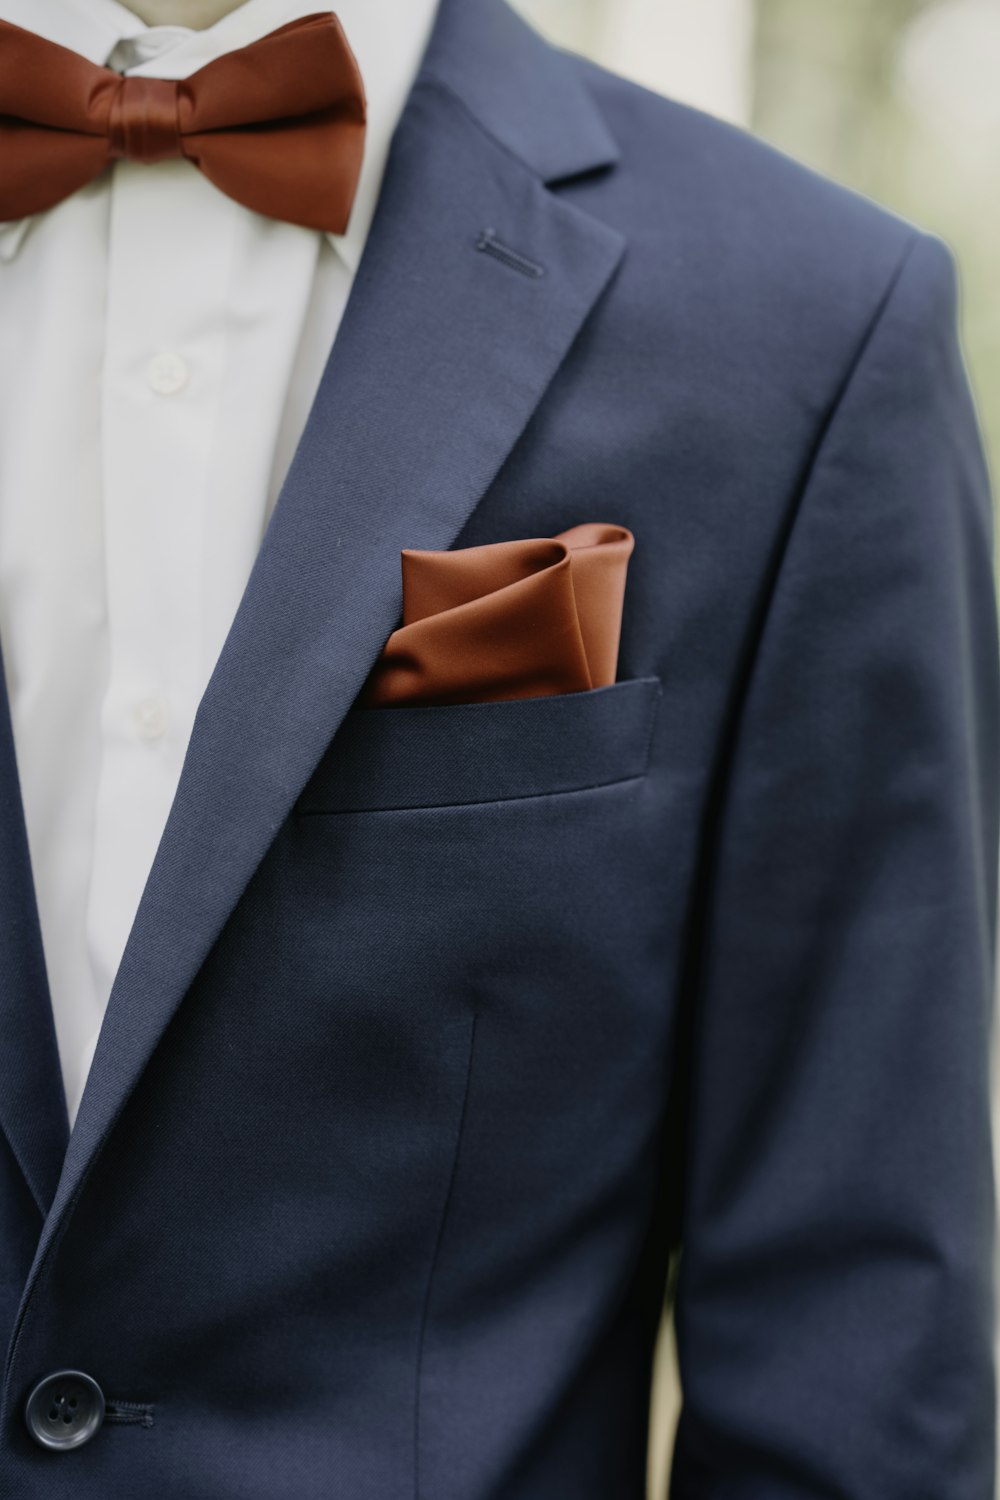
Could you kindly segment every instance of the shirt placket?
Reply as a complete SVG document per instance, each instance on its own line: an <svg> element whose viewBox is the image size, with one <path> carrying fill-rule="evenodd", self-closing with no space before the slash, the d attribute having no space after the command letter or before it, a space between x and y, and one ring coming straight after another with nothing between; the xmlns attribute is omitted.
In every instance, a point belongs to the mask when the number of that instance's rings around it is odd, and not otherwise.
<svg viewBox="0 0 1000 1500"><path fill-rule="evenodd" d="M186 163L169 161L151 166L120 162L112 168L105 351L101 387L101 442L110 674L101 709L102 763L96 801L95 842L88 930L92 961L106 988L110 988L174 793L204 680L201 621L205 582L204 531L205 492L225 364L231 216L213 188Z"/></svg>

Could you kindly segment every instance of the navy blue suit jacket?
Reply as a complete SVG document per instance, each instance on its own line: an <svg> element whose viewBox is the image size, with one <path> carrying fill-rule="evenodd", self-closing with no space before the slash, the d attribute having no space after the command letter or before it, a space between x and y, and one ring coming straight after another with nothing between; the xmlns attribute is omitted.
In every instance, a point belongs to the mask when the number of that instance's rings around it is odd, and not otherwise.
<svg viewBox="0 0 1000 1500"><path fill-rule="evenodd" d="M310 419L198 717L179 788L118 976L78 1119L68 1134L9 727L0 735L0 1315L8 1341L0 1436L0 1495L11 1500L635 1500L643 1494L650 1366L670 1247L679 1244L676 1323L684 1402L671 1481L674 1500L991 1500L994 1474L993 1210L988 1053L995 940L1000 688L990 492L956 336L955 266L942 243L729 128L548 47L497 0L446 0L395 141L372 233ZM634 531L617 683L595 691L520 702L362 710L354 700L400 612L400 548L447 548L557 532L596 519ZM103 1427L84 1447L54 1454L28 1435L24 1399L41 1374L65 1366L89 1372L110 1403ZM486 228L516 257L477 249Z"/></svg>

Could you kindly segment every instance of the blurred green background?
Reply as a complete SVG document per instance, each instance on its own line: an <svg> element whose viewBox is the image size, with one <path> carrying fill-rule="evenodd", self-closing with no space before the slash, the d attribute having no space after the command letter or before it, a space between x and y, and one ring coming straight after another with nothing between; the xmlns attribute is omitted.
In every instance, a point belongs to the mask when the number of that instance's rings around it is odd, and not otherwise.
<svg viewBox="0 0 1000 1500"><path fill-rule="evenodd" d="M948 242L959 260L963 342L996 490L1000 466L1000 0L748 0L514 0L544 34L649 87L727 118L822 172L868 195ZM671 1443L680 1396L671 1326L665 1319L654 1388L649 1493L653 1500L665 1500Z"/></svg>
<svg viewBox="0 0 1000 1500"><path fill-rule="evenodd" d="M753 55L754 82L751 124L759 135L942 236L958 255L963 301L963 339L995 481L1000 469L1000 0L840 0L834 5L805 0L758 0Z"/></svg>

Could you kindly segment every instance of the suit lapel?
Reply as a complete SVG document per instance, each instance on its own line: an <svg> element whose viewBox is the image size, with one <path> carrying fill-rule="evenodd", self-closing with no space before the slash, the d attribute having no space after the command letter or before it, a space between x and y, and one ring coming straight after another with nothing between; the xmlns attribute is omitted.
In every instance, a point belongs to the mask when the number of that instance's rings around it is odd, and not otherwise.
<svg viewBox="0 0 1000 1500"><path fill-rule="evenodd" d="M68 1122L41 939L3 668L0 660L0 1038L0 1125L44 1218L55 1192L68 1136Z"/></svg>
<svg viewBox="0 0 1000 1500"><path fill-rule="evenodd" d="M234 623L198 712L180 783L122 960L36 1262L34 1274L156 1044L399 618L401 548L448 548L509 453L619 261L622 237L548 191L545 180L608 164L616 154L603 124L564 62L493 0L445 0L424 65L396 134L374 222L334 349ZM488 229L544 273L528 274L476 246ZM507 77L509 101L499 98L498 73Z"/></svg>

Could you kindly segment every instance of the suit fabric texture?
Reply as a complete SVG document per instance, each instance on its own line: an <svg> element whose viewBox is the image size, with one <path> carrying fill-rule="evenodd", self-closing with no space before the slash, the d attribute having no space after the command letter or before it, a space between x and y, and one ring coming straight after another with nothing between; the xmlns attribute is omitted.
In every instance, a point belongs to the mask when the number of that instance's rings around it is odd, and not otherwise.
<svg viewBox="0 0 1000 1500"><path fill-rule="evenodd" d="M651 1360L671 1246L681 1246L674 1295L684 1401L670 1482L673 1500L991 1500L994 1480L993 1199L988 1068L995 941L1000 693L990 491L956 334L956 271L943 244L723 124L658 98L542 42L498 0L446 0L395 139L371 235L306 429L196 721L179 788L122 961L72 1135L68 1135L10 734L0 738L0 1309L8 1342L0 1434L0 1494L13 1500L276 1500L603 1500L643 1496ZM595 519L633 532L616 683L525 701L362 709L356 698L400 614L400 552L548 536ZM40 1375L66 1366L90 1372L120 1415L75 1452L46 1452L27 1433L23 1403Z"/></svg>

